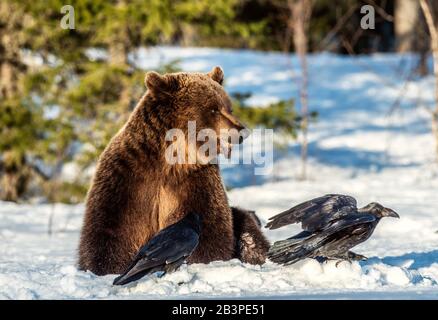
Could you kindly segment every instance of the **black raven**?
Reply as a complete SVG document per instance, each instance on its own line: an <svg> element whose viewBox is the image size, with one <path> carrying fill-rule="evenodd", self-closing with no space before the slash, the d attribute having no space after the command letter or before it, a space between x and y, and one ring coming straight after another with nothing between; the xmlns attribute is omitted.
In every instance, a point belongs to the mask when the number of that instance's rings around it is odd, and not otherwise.
<svg viewBox="0 0 438 320"><path fill-rule="evenodd" d="M165 228L160 231L146 244L141 248L126 271L114 280L113 285L123 285L139 279L145 275L158 271L171 272L175 270L183 263L185 259L191 255L198 245L201 226L201 219L199 215L194 213L190 213L180 221Z"/></svg>
<svg viewBox="0 0 438 320"><path fill-rule="evenodd" d="M372 234L375 228L382 217L400 217L396 212L377 203L373 202L362 208L358 209L356 200L352 196L329 194L303 203L272 217L266 227L270 229L276 229L289 224L301 222L304 231L290 238L274 243L269 250L268 257L271 261L286 265L292 264L302 259L307 258L346 260L350 261L366 259L367 258L348 250L367 240Z"/></svg>

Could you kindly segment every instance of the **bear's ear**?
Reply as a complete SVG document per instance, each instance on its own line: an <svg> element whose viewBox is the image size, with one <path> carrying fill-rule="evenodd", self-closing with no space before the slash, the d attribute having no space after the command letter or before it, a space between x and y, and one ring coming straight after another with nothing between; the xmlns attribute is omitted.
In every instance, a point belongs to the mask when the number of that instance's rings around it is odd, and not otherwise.
<svg viewBox="0 0 438 320"><path fill-rule="evenodd" d="M149 73L148 71L145 77L145 84L148 89L152 91L157 91L166 90L167 85L165 77L161 75L154 71L150 71Z"/></svg>
<svg viewBox="0 0 438 320"><path fill-rule="evenodd" d="M146 74L145 79L145 84L148 90L149 90L156 95L165 96L170 96L173 91L177 90L177 81L170 75L161 75L154 71L151 71Z"/></svg>
<svg viewBox="0 0 438 320"><path fill-rule="evenodd" d="M224 78L224 73L222 69L218 66L216 66L207 75L215 81L222 85Z"/></svg>

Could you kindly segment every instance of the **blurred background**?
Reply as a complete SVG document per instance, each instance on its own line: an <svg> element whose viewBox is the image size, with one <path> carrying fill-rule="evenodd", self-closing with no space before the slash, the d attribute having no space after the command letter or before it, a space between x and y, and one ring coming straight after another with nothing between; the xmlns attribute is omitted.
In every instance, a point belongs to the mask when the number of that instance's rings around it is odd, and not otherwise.
<svg viewBox="0 0 438 320"><path fill-rule="evenodd" d="M0 0L0 243L0 299L86 298L241 297L276 297L401 298L436 298L438 286L438 79L438 0L197 0ZM357 252L370 257L368 261L337 266L333 263L320 264L312 260L285 267L269 263L260 267L247 266L236 260L205 265L184 266L181 271L162 278L144 278L135 286L118 290L109 287L113 276L99 277L76 269L76 253L84 212L84 200L98 157L112 136L121 128L145 90L144 79L146 71L170 72L181 71L207 72L218 64L225 72L225 88L232 98L235 112L249 128L274 129L274 147L272 151L251 136L233 151L233 156L249 154L253 156L251 164L220 164L231 205L255 210L264 226L268 218L303 201L329 193L354 195L360 207L374 200L398 212L402 218L382 220L371 239L357 247ZM298 225L271 231L262 229L271 242L289 237L300 230ZM255 169L268 163L271 156L273 168L264 175L255 175Z"/></svg>
<svg viewBox="0 0 438 320"><path fill-rule="evenodd" d="M225 181L228 188L239 187L287 178L305 180L313 176L307 169L307 161L357 169L379 169L394 165L388 152L368 150L373 142L357 136L356 142L367 145L364 151L354 147L322 147L324 126L329 125L333 134L335 125L351 121L362 113L361 123L348 129L350 137L370 123L379 114L393 115L420 109L428 110L429 115L405 125L416 131L426 131L437 139L437 107L434 101L431 31L424 10L428 10L433 20L432 28L437 26L437 6L435 1L426 1L402 0L397 1L253 0L179 0L173 1L151 0L79 0L70 2L62 0L34 1L3 0L0 5L0 199L17 202L30 201L77 203L83 201L99 154L124 122L145 90L143 82L145 72L152 69L160 72L189 71L208 71L213 65L221 65L226 73L225 87L233 97L235 112L250 127L274 128L276 134L275 167L270 177L255 177L252 168L224 166ZM435 158L438 149L427 144L421 154ZM336 122L332 119L340 119L355 111L355 116ZM403 120L394 118L400 130Z"/></svg>
<svg viewBox="0 0 438 320"><path fill-rule="evenodd" d="M321 105L310 103L315 97L307 95L309 82L323 82L315 75L309 80L307 54L312 57L321 52L337 54L335 60L345 56L369 55L378 52L409 52L411 55L400 55L394 67L403 71L403 79L390 79L380 84L389 89L398 81L411 81L432 74L430 32L419 1L306 1L250 0L113 1L83 0L74 1L62 11L66 1L22 1L4 0L0 6L0 175L1 179L0 199L12 201L24 201L37 197L50 201L74 203L84 199L97 157L128 116L145 89L143 82L145 71L152 69L162 72L185 70L189 60L201 59L206 53L193 47L209 47L233 49L215 52L207 66L192 60L189 71L203 71L216 64L222 65L227 76L239 71L236 66L228 67L227 56L239 64L252 64L265 70L266 76L256 74L232 80L240 85L230 86L237 114L250 126L263 126L283 132L282 147L296 148L295 144L306 144L307 131L321 115ZM271 52L283 62L284 81L276 80L287 87L265 99L251 99L254 91L272 84L261 83L277 71L263 55ZM366 13L360 9L367 5L373 7L372 28L362 29L361 21ZM401 105L402 93L387 104L387 112L393 112ZM257 183L257 178L247 178L246 182L229 181L230 186ZM367 61L358 61L352 65L368 70L374 67ZM306 179L305 168L296 168L298 177ZM430 10L436 15L435 1L429 1ZM351 58L338 68L351 68ZM148 49L169 45L158 53ZM327 65L319 67L321 72L332 63L326 54ZM301 156L305 162L308 150L301 150ZM61 26L62 20L68 24L66 30ZM250 86L257 80L262 84ZM300 133L304 139L295 140Z"/></svg>

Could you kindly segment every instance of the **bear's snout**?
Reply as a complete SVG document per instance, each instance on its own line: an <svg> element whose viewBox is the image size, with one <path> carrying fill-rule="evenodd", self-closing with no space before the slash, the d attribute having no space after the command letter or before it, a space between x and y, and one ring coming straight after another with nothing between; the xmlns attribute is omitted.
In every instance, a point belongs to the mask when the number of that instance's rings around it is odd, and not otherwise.
<svg viewBox="0 0 438 320"><path fill-rule="evenodd" d="M247 127L242 126L242 129L239 130L240 134L239 135L239 144L242 144L245 139L249 137L250 133L249 129L245 128Z"/></svg>

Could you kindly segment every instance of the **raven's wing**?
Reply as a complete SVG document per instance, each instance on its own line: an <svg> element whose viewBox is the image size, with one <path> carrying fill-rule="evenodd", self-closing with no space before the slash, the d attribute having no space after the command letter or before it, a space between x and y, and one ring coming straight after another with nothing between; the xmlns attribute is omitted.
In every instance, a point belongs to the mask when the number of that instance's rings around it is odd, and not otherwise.
<svg viewBox="0 0 438 320"><path fill-rule="evenodd" d="M147 274L159 271L166 271L170 269L174 270L180 266L188 256L190 256L196 248L199 242L199 233L185 223L177 223L162 230L145 245L140 250L134 259L132 263L123 274L116 278L113 283L115 285L122 285L138 279Z"/></svg>
<svg viewBox="0 0 438 320"><path fill-rule="evenodd" d="M268 257L271 261L282 264L292 264L307 257L311 257L328 243L337 241L339 237L345 237L343 244L347 247L338 249L342 252L346 252L352 247L360 242L348 243L348 238L352 236L356 231L361 232L365 231L370 224L376 221L376 217L370 214L354 214L332 222L319 232L313 233L307 231L303 231L295 236L287 239L275 242L269 250Z"/></svg>
<svg viewBox="0 0 438 320"><path fill-rule="evenodd" d="M357 202L353 197L344 195L333 194L329 194L324 196L302 203L292 208L270 218L271 221L266 225L267 228L272 229L276 229L286 225L302 222L302 229L310 232L321 229L330 222L350 214L357 214Z"/></svg>
<svg viewBox="0 0 438 320"><path fill-rule="evenodd" d="M332 222L323 228L321 232L322 235L332 235L348 228L360 225L367 224L371 223L376 221L376 216L369 214L352 214L342 217L342 218Z"/></svg>

